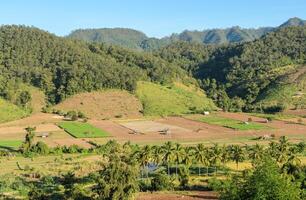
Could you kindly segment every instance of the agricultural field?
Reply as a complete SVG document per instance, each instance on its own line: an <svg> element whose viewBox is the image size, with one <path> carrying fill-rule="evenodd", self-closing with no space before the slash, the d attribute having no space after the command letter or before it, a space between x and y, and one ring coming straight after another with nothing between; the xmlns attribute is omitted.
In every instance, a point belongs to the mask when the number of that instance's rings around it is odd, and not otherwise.
<svg viewBox="0 0 306 200"><path fill-rule="evenodd" d="M198 119L199 121L214 125L217 125L236 130L244 131L245 130L260 130L269 129L270 127L252 122L245 122L233 119L217 116L205 116Z"/></svg>
<svg viewBox="0 0 306 200"><path fill-rule="evenodd" d="M76 138L94 138L105 137L109 136L109 133L93 126L87 123L81 122L61 122L57 125L60 127L70 134L71 135Z"/></svg>

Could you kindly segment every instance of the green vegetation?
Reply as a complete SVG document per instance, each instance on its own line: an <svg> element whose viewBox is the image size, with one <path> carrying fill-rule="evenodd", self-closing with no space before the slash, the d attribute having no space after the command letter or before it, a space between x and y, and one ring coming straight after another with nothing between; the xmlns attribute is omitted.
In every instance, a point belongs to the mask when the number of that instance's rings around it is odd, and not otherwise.
<svg viewBox="0 0 306 200"><path fill-rule="evenodd" d="M79 138L92 138L105 137L109 136L109 133L106 132L87 123L79 122L70 122L66 121L68 122L60 122L58 125L74 137Z"/></svg>
<svg viewBox="0 0 306 200"><path fill-rule="evenodd" d="M10 148L17 149L21 146L22 142L23 141L13 140L1 140L0 143L0 149L3 148Z"/></svg>
<svg viewBox="0 0 306 200"><path fill-rule="evenodd" d="M303 79L305 60L305 27L284 27L271 32L256 40L251 42L218 46L205 46L188 42L174 42L154 52L141 52L104 44L90 43L58 37L35 28L20 26L0 26L0 42L5 41L0 49L0 81L0 97L5 99L23 108L29 108L30 101L36 99L20 86L25 84L37 87L45 93L49 104L59 103L68 97L83 92L111 88L123 89L134 92L139 81L147 81L163 85L173 85L174 81L189 85L200 86L219 108L231 111L252 111L265 112L264 103L267 102L267 110L275 109L274 99L279 99L276 105L280 111L287 106L281 104L290 102L292 99L286 97L292 95L293 91L303 93L304 84ZM172 86L175 97L167 100L175 100L178 95L185 96L189 99L194 97L198 99L188 104L184 98L179 97L177 101L182 108L173 107L167 111L163 106L159 109L147 103L144 113L158 115L188 113L202 109L213 109L213 105L205 99L199 106L199 99L194 95L188 94L176 86ZM141 94L147 93L140 90L139 95L143 102L155 102L157 94L145 97ZM304 98L298 98L299 100L293 102L295 108L303 107ZM10 54L9 49L14 49L14 56ZM162 99L161 104L167 105ZM168 103L167 107L174 106ZM166 91L160 89L154 91Z"/></svg>
<svg viewBox="0 0 306 200"><path fill-rule="evenodd" d="M252 122L243 122L238 120L222 117L214 115L209 115L211 116L206 116L198 119L199 121L204 122L210 124L217 125L233 129L238 130L256 130L269 129L270 127L259 124Z"/></svg>
<svg viewBox="0 0 306 200"><path fill-rule="evenodd" d="M281 114L282 113L274 114L258 113L249 113L247 114L253 116L257 117L264 118L268 119L269 118L273 120L282 120L286 121L286 119L290 119L295 118L297 117L293 115Z"/></svg>
<svg viewBox="0 0 306 200"><path fill-rule="evenodd" d="M201 190L213 190L219 192L221 200L228 200L245 199L246 197L272 199L276 196L278 200L297 199L305 199L305 166L301 161L301 157L305 152L305 143L293 144L289 143L286 137L281 137L278 142L273 141L267 146L254 145L250 146L229 145L225 146L214 145L206 146L200 143L194 146L184 146L178 143L167 142L160 146L152 146L148 145L142 146L134 145L128 142L122 145L112 140L103 145L96 145L85 152L77 151L81 155L71 151L69 156L61 151L61 156L55 157L50 154L55 154L59 148L50 148L49 152L36 151L42 155L51 155L42 157L33 156L26 161L17 152L8 155L1 152L0 161L5 160L9 163L8 156L15 155L18 160L15 165L16 173L5 174L0 176L0 194L4 198L9 198L21 197L31 199L125 199L130 200L134 199L139 191L182 191L194 188ZM156 169L148 170L153 163ZM56 172L60 169L61 173ZM233 162L235 166L231 167Z"/></svg>
<svg viewBox="0 0 306 200"><path fill-rule="evenodd" d="M29 110L27 110L23 108L17 106L7 101L0 98L0 123L1 123L18 119L25 117L29 114L30 114Z"/></svg>
<svg viewBox="0 0 306 200"><path fill-rule="evenodd" d="M137 86L136 92L136 96L139 98L143 105L143 111L145 115L158 115L162 116L171 115L175 115L191 113L197 113L216 109L216 108L213 102L205 96L205 94L201 90L197 88L189 87L179 84L175 84L167 86L163 86L148 82L139 82Z"/></svg>

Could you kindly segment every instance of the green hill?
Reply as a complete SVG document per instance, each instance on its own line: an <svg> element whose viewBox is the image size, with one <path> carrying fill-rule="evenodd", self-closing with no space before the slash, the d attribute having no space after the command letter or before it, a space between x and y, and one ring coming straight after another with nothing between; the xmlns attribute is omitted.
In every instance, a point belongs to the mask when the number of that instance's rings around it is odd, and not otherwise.
<svg viewBox="0 0 306 200"><path fill-rule="evenodd" d="M291 109L302 108L306 108L306 66L299 66L292 72L284 76L280 79L268 86L266 90L261 93L258 97L256 101L256 106L268 107L278 105L282 105L286 107L284 108Z"/></svg>
<svg viewBox="0 0 306 200"><path fill-rule="evenodd" d="M5 100L0 98L0 123L1 123L18 119L25 117L30 114L30 111L25 109L23 109Z"/></svg>
<svg viewBox="0 0 306 200"><path fill-rule="evenodd" d="M91 42L102 42L110 44L118 45L129 48L136 49L140 49L141 42L149 38L144 33L132 29L122 28L102 28L100 29L81 29L73 31L68 37L71 38L78 39Z"/></svg>
<svg viewBox="0 0 306 200"><path fill-rule="evenodd" d="M157 115L162 116L171 115L175 115L191 113L207 111L218 109L211 100L207 98L204 92L198 88L192 86L188 87L184 85L176 83L172 85L164 86L148 82L138 82L136 92L136 96L139 98L143 105L143 109L144 115L151 115L155 116Z"/></svg>

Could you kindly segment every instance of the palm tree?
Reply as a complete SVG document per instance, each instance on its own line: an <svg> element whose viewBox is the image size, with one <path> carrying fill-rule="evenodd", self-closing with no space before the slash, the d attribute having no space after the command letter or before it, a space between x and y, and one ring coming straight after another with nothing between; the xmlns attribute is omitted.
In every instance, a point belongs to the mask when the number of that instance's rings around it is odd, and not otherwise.
<svg viewBox="0 0 306 200"><path fill-rule="evenodd" d="M287 138L285 136L281 136L279 140L278 146L277 157L277 161L282 164L285 163L289 155L289 147L290 145Z"/></svg>
<svg viewBox="0 0 306 200"><path fill-rule="evenodd" d="M174 156L174 160L176 164L176 176L178 172L178 164L181 163L182 160L184 156L184 152L185 150L183 146L181 144L177 143L174 146L174 153L173 151Z"/></svg>
<svg viewBox="0 0 306 200"><path fill-rule="evenodd" d="M227 162L228 162L230 155L230 150L228 146L224 145L221 147L221 161L224 167L226 163Z"/></svg>
<svg viewBox="0 0 306 200"><path fill-rule="evenodd" d="M245 157L245 153L242 147L238 145L233 145L231 148L231 156L233 161L235 161L237 169L238 171L238 166L239 162L240 162L244 161Z"/></svg>
<svg viewBox="0 0 306 200"><path fill-rule="evenodd" d="M172 142L170 141L166 142L161 148L162 148L163 158L163 162L167 164L168 175L170 175L170 166L170 162L171 164L174 159L174 148L175 148Z"/></svg>
<svg viewBox="0 0 306 200"><path fill-rule="evenodd" d="M207 148L205 148L205 146L201 143L197 145L194 149L195 150L194 153L195 159L198 165L198 175L200 176L201 173L200 168L200 164L205 165L206 165L207 168L208 166L209 161L208 159ZM208 169L207 170L208 172Z"/></svg>
<svg viewBox="0 0 306 200"><path fill-rule="evenodd" d="M188 170L189 169L194 160L194 149L192 147L188 146L187 148L186 146L184 153L182 163L187 166Z"/></svg>
<svg viewBox="0 0 306 200"><path fill-rule="evenodd" d="M215 168L215 176L217 173L217 166L220 165L220 164L222 160L222 149L217 145L219 144L216 144L211 148L210 153L210 163L214 164Z"/></svg>
<svg viewBox="0 0 306 200"><path fill-rule="evenodd" d="M257 144L255 145L251 148L249 150L249 158L254 161L258 160L262 158L264 153L264 147L261 145Z"/></svg>
<svg viewBox="0 0 306 200"><path fill-rule="evenodd" d="M138 151L136 152L136 156L138 159L139 164L143 167L144 170L146 166L147 168L150 161L151 161L152 151L151 146L147 145L146 145ZM147 178L148 176L148 167L147 169Z"/></svg>
<svg viewBox="0 0 306 200"><path fill-rule="evenodd" d="M161 146L155 145L153 146L152 147L152 160L158 167L161 163L163 158L163 154L162 150L164 150L160 147Z"/></svg>

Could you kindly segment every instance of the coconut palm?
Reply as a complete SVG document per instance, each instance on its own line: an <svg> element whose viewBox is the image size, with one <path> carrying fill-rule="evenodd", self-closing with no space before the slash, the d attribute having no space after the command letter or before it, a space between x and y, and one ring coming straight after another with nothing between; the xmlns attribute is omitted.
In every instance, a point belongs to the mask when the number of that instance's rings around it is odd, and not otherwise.
<svg viewBox="0 0 306 200"><path fill-rule="evenodd" d="M181 144L177 143L174 146L174 153L173 151L174 157L174 161L176 164L176 176L178 172L178 164L181 163L181 162L183 158L185 153L185 149L184 148Z"/></svg>
<svg viewBox="0 0 306 200"><path fill-rule="evenodd" d="M182 163L187 166L188 170L192 164L194 160L194 148L193 148L189 146L187 147L185 147L184 155L183 156Z"/></svg>
<svg viewBox="0 0 306 200"><path fill-rule="evenodd" d="M225 145L224 144L221 148L221 161L224 167L226 163L226 161L227 163L230 158L230 147L229 147Z"/></svg>
<svg viewBox="0 0 306 200"><path fill-rule="evenodd" d="M162 151L163 149L159 146L158 145L154 145L153 147L152 145L152 160L157 166L161 164L162 162L163 157L163 153Z"/></svg>
<svg viewBox="0 0 306 200"><path fill-rule="evenodd" d="M278 162L282 164L286 162L288 158L289 154L289 149L290 145L287 138L285 136L281 136L279 140L278 146L278 150L276 155L278 156L276 157Z"/></svg>
<svg viewBox="0 0 306 200"><path fill-rule="evenodd" d="M215 167L215 176L217 173L217 166L219 166L222 161L222 149L218 146L220 145L216 144L210 149L210 163L214 165Z"/></svg>
<svg viewBox="0 0 306 200"><path fill-rule="evenodd" d="M235 161L237 169L238 171L238 166L239 162L241 162L245 160L245 154L244 150L241 146L237 145L233 145L231 148L231 157L233 161Z"/></svg>
<svg viewBox="0 0 306 200"><path fill-rule="evenodd" d="M161 150L163 154L163 162L167 165L168 175L170 175L170 163L172 163L174 159L174 148L175 150L174 144L170 141L166 142L161 148L163 149Z"/></svg>
<svg viewBox="0 0 306 200"><path fill-rule="evenodd" d="M201 173L200 168L201 163L202 165L206 165L207 168L209 163L209 159L208 154L209 156L207 149L204 145L200 143L200 144L197 145L194 149L194 153L195 159L198 165L198 171L199 177ZM208 169L207 170L208 172Z"/></svg>
<svg viewBox="0 0 306 200"><path fill-rule="evenodd" d="M152 153L152 149L151 146L147 145L146 145L138 151L136 152L136 156L138 160L139 164L143 167L144 170L147 166L148 167L148 165L151 160ZM147 178L148 176L148 169L147 170Z"/></svg>
<svg viewBox="0 0 306 200"><path fill-rule="evenodd" d="M264 147L261 145L257 144L253 146L249 149L249 158L254 161L258 160L262 158L264 154Z"/></svg>

